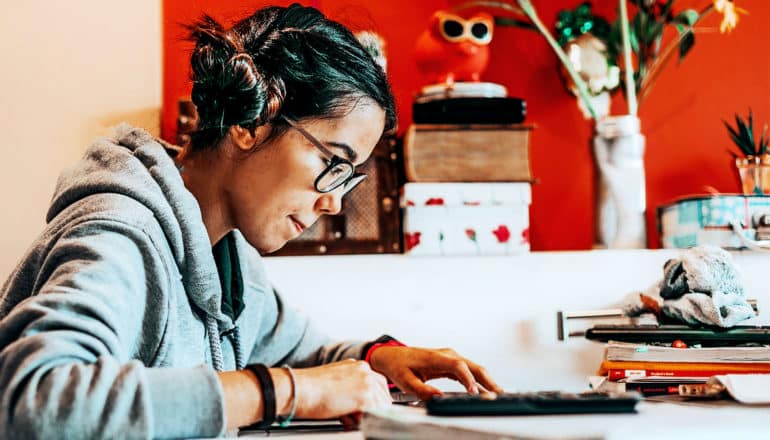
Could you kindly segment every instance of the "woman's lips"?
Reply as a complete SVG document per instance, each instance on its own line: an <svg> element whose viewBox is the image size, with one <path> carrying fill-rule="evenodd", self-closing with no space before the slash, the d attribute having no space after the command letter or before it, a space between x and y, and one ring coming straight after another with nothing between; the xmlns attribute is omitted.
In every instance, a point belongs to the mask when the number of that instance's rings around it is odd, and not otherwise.
<svg viewBox="0 0 770 440"><path fill-rule="evenodd" d="M306 226L294 217L293 216L289 216L294 226L298 233L299 234L301 234L306 228Z"/></svg>

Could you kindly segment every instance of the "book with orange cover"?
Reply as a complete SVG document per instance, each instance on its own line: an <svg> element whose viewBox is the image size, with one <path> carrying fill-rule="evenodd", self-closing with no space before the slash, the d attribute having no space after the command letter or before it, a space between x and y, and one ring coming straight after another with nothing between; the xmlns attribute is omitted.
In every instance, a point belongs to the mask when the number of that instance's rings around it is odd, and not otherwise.
<svg viewBox="0 0 770 440"><path fill-rule="evenodd" d="M714 363L668 362L652 362L618 361L603 360L599 369L598 375L606 376L611 380L617 380L629 377L708 377L716 375L733 374L770 374L770 362L749 363L745 362L737 363L728 363L724 362Z"/></svg>

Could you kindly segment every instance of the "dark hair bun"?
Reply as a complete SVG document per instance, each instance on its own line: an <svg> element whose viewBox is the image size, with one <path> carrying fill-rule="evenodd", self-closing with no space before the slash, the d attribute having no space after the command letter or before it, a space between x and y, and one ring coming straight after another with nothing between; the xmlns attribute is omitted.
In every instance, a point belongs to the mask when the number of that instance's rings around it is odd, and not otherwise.
<svg viewBox="0 0 770 440"><path fill-rule="evenodd" d="M199 113L198 129L191 134L192 150L215 148L233 125L249 128L271 123L270 132L263 142L282 135L289 126L278 119L282 115L296 120L343 117L366 97L385 111L385 131L395 128L395 106L385 73L350 31L339 23L329 20L317 9L296 4L286 7L265 7L225 29L208 15L187 28L196 46L191 58L193 82L192 98Z"/></svg>
<svg viewBox="0 0 770 440"><path fill-rule="evenodd" d="M202 20L190 27L191 37L196 43L191 59L193 87L192 92L192 99L197 108L199 116L198 130L211 130L213 135L222 136L229 126L235 125L248 126L258 125L263 122L261 116L266 107L271 89L250 55L243 51L240 39L236 34L227 31L212 18L206 15Z"/></svg>

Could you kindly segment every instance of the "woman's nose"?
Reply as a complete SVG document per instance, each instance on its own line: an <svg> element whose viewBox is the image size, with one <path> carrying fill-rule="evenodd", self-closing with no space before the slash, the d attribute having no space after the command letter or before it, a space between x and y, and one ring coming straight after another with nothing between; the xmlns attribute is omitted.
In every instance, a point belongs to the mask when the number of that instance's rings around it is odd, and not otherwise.
<svg viewBox="0 0 770 440"><path fill-rule="evenodd" d="M331 215L335 215L340 213L342 208L343 186L342 186L330 192L321 194L317 201L317 208L322 214Z"/></svg>

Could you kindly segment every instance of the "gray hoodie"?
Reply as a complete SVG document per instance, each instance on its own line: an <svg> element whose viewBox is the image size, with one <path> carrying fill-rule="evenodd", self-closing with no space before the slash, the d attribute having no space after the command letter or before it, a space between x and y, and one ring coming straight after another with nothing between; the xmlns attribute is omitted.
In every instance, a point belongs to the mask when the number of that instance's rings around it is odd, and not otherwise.
<svg viewBox="0 0 770 440"><path fill-rule="evenodd" d="M61 175L47 217L47 226L22 259L0 292L0 438L154 438L221 436L225 428L223 394L215 370L232 370L249 362L304 367L361 356L364 344L332 343L311 327L306 319L283 303L266 278L258 253L236 231L235 238L244 284L244 309L235 323L221 311L221 288L209 238L196 199L184 186L179 171L163 146L144 131L125 125L117 128L115 139L98 139L87 151L84 159Z"/></svg>

